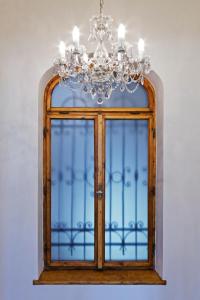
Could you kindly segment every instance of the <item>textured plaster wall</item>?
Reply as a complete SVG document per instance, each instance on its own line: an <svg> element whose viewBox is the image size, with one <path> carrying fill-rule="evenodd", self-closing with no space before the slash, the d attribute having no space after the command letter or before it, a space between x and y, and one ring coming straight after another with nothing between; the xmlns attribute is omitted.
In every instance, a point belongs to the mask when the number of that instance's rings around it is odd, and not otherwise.
<svg viewBox="0 0 200 300"><path fill-rule="evenodd" d="M147 40L148 52L152 56L153 68L162 80L164 91L164 164L163 172L164 178L163 209L163 277L169 281L167 287L146 286L32 286L32 279L37 277L39 261L38 251L40 238L38 238L38 212L40 189L38 185L41 162L38 156L39 130L39 121L40 117L38 108L41 97L39 90L40 81L44 73L50 68L57 51L56 46L60 39L69 39L71 30L74 24L80 25L83 41L87 39L88 19L98 10L98 1L93 0L41 0L0 0L0 152L0 196L0 300L44 300L62 299L85 300L112 299L171 300L199 300L200 264L199 254L200 250L199 202L200 186L200 120L199 116L200 106L199 72L200 66L200 20L199 16L200 2L196 0L187 1L173 0L175 1L147 0L134 1L126 0L107 0L105 10L118 21L126 24L129 30L127 34L129 40L136 40L141 36Z"/></svg>

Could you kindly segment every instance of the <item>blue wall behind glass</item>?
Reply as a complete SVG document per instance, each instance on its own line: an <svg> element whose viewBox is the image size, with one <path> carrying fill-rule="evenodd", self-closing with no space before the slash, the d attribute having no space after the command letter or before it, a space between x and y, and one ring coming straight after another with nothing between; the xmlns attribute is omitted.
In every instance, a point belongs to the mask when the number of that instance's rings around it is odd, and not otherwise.
<svg viewBox="0 0 200 300"><path fill-rule="evenodd" d="M109 100L105 100L103 104L98 105L96 99L92 99L90 95L85 93L79 85L75 85L69 84L65 86L60 84L58 84L54 89L52 95L52 107L148 107L148 97L147 93L145 89L142 85L139 85L135 93L131 94L126 91L121 92L119 87L113 92Z"/></svg>

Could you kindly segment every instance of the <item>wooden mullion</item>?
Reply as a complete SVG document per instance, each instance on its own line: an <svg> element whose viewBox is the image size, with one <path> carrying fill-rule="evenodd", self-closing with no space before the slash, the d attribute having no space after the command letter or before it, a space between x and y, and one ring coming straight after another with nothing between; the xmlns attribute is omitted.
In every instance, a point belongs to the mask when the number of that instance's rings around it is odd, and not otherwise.
<svg viewBox="0 0 200 300"><path fill-rule="evenodd" d="M103 267L104 254L104 172L103 168L104 160L104 148L103 127L103 118L101 114L99 114L98 117L98 141L97 162L97 179L98 191L102 191L103 195L97 195L97 191L96 190L97 211L97 220L98 218L97 225L97 234L98 238L97 245L98 249L97 251L98 255L97 260L97 265L98 269L102 269Z"/></svg>
<svg viewBox="0 0 200 300"><path fill-rule="evenodd" d="M48 239L47 234L47 132L48 134L47 129L46 115L44 112L43 125L43 243L44 261L44 265L46 268L47 264L47 243ZM46 111L46 107L44 107L44 111Z"/></svg>
<svg viewBox="0 0 200 300"><path fill-rule="evenodd" d="M113 120L143 120L148 119L154 114L151 112L141 113L133 114L129 112L116 113L116 112L108 112L104 114L104 118L106 119Z"/></svg>
<svg viewBox="0 0 200 300"><path fill-rule="evenodd" d="M50 107L52 108L48 110L48 113L58 113L62 114L73 113L81 113L79 112L86 113L104 113L109 112L122 113L120 112L129 113L133 113L131 114L138 113L146 113L154 111L150 108L142 108L144 107L138 108L128 108L124 107L120 108L114 107L79 107Z"/></svg>
<svg viewBox="0 0 200 300"><path fill-rule="evenodd" d="M96 267L98 264L98 201L96 191L97 193L98 187L98 171L97 173L98 167L98 119L99 118L95 117L94 130L94 219L95 217L94 224L94 231L95 247L94 251L95 263Z"/></svg>
<svg viewBox="0 0 200 300"><path fill-rule="evenodd" d="M105 122L104 115L102 115L102 165L101 163L102 171L102 189L103 191L102 206L103 213L102 218L102 255L103 264L104 266L105 258L105 196L106 192L105 187L105 171L106 173L105 166L105 148L106 144L105 131Z"/></svg>
<svg viewBox="0 0 200 300"><path fill-rule="evenodd" d="M60 269L96 269L96 262L94 261L82 261L79 260L75 261L54 261L49 265L49 269L51 269L51 270L59 268Z"/></svg>
<svg viewBox="0 0 200 300"><path fill-rule="evenodd" d="M152 116L149 120L149 129L148 133L149 137L148 141L148 150L149 148L148 157L149 172L148 175L148 245L149 243L148 252L148 257L149 261L152 266L154 265L155 255L154 251L155 243L155 193L156 185L155 187L156 181L156 149L155 122L155 117Z"/></svg>
<svg viewBox="0 0 200 300"><path fill-rule="evenodd" d="M145 261L142 260L138 261L131 260L129 261L116 261L112 260L114 261L106 261L104 264L104 269L130 269L134 270L145 269L152 269L152 265L150 261L149 260Z"/></svg>
<svg viewBox="0 0 200 300"><path fill-rule="evenodd" d="M48 114L47 114L50 118L55 119L85 119L94 120L95 116L97 116L97 113L91 112L92 113L80 112L69 112L65 113L57 112L48 112Z"/></svg>
<svg viewBox="0 0 200 300"><path fill-rule="evenodd" d="M46 165L45 180L46 192L46 196L44 199L45 203L44 204L46 212L45 214L46 220L45 218L46 224L45 223L46 235L46 240L44 244L45 248L46 256L46 266L50 264L51 262L51 119L47 117L46 120L46 151L45 155Z"/></svg>

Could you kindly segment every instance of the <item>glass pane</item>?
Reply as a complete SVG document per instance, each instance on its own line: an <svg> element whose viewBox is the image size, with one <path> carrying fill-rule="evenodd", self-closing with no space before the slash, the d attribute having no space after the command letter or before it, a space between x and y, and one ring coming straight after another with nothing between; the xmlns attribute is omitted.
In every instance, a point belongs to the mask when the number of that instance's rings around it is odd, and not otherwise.
<svg viewBox="0 0 200 300"><path fill-rule="evenodd" d="M56 260L61 261L66 260L70 261L75 260L94 260L94 120L66 120L56 119L51 121L51 154L52 170L51 199L52 252L52 260Z"/></svg>
<svg viewBox="0 0 200 300"><path fill-rule="evenodd" d="M65 86L58 84L54 89L52 95L52 107L148 107L148 97L147 93L145 89L142 85L139 85L136 91L132 94L127 92L126 90L122 93L118 87L112 94L110 99L105 101L102 105L98 105L96 99L92 99L90 95L85 93L80 85L73 87L69 85Z"/></svg>
<svg viewBox="0 0 200 300"><path fill-rule="evenodd" d="M135 261L148 259L148 120L106 120L106 127L106 208L105 215L106 219L105 228L105 260L126 261L134 260Z"/></svg>

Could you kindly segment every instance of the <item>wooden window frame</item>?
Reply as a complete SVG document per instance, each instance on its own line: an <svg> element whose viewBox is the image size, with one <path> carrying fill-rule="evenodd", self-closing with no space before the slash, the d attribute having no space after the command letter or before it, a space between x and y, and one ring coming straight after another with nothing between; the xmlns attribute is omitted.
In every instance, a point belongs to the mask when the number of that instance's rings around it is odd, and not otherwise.
<svg viewBox="0 0 200 300"><path fill-rule="evenodd" d="M166 284L155 270L155 202L156 168L156 109L155 92L150 82L145 77L144 84L148 97L148 107L144 108L116 108L112 107L108 108L96 108L52 107L51 105L53 88L59 83L59 76L54 76L47 85L44 93L43 122L43 201L43 229L44 269L40 275L38 280L33 281L34 284L157 284L162 285ZM51 119L83 119L94 120L94 136L95 160L95 169L98 170L95 174L95 255L94 261L51 261L51 152ZM116 261L104 262L105 216L105 198L98 199L96 193L97 189L101 186L105 194L104 174L105 160L105 120L112 120L110 119L148 120L148 185L148 261Z"/></svg>

